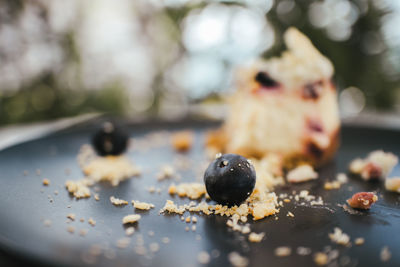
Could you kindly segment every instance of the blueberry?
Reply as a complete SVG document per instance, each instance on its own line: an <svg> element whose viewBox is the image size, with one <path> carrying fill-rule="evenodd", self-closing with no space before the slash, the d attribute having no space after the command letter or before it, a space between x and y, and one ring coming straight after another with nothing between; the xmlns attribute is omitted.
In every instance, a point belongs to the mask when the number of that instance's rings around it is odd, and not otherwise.
<svg viewBox="0 0 400 267"><path fill-rule="evenodd" d="M249 162L247 159L239 155L233 154L225 154L211 162L206 171L204 176L204 180L208 194L215 201L221 204L231 206L238 205L248 198L252 192L254 188L256 180L256 175L254 167Z"/></svg>
<svg viewBox="0 0 400 267"><path fill-rule="evenodd" d="M256 81L262 85L263 87L268 88L273 88L279 86L279 83L274 80L265 72L258 72L255 77L255 81Z"/></svg>
<svg viewBox="0 0 400 267"><path fill-rule="evenodd" d="M128 136L123 130L118 127L113 123L109 122L104 122L102 126L94 135L92 139L92 144L98 154L102 156L113 155L119 155L123 153L126 149L128 144Z"/></svg>

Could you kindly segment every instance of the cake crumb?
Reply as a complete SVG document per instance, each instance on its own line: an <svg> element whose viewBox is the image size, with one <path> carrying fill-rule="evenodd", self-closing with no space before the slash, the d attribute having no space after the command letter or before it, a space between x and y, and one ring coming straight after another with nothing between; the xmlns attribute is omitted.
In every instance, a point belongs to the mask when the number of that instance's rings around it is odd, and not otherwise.
<svg viewBox="0 0 400 267"><path fill-rule="evenodd" d="M311 252L312 252L310 248L301 246L299 246L296 251L298 255L302 256L306 256L311 254Z"/></svg>
<svg viewBox="0 0 400 267"><path fill-rule="evenodd" d="M382 262L386 262L390 260L391 256L391 253L388 247L386 246L384 246L381 251L380 254L380 258Z"/></svg>
<svg viewBox="0 0 400 267"><path fill-rule="evenodd" d="M359 193L355 193L351 198L346 201L350 206L351 207L357 209L361 209L365 210L370 209L370 208L378 199L377 195L372 192L357 192Z"/></svg>
<svg viewBox="0 0 400 267"><path fill-rule="evenodd" d="M249 262L249 260L245 257L241 256L239 253L234 251L228 254L228 259L232 266L237 267L243 267L248 266Z"/></svg>
<svg viewBox="0 0 400 267"><path fill-rule="evenodd" d="M75 228L72 226L68 226L67 229L68 232L72 234L75 232Z"/></svg>
<svg viewBox="0 0 400 267"><path fill-rule="evenodd" d="M82 229L79 231L79 235L82 236L86 236L88 232L88 230L86 229Z"/></svg>
<svg viewBox="0 0 400 267"><path fill-rule="evenodd" d="M128 203L128 201L122 199L116 198L113 196L110 197L110 201L113 205L117 206L121 206L129 204Z"/></svg>
<svg viewBox="0 0 400 267"><path fill-rule="evenodd" d="M93 218L89 218L88 221L89 224L93 226L97 225L96 224L96 222Z"/></svg>
<svg viewBox="0 0 400 267"><path fill-rule="evenodd" d="M100 195L96 193L95 195L94 193L94 198L97 202L98 201L100 200L99 196Z"/></svg>
<svg viewBox="0 0 400 267"><path fill-rule="evenodd" d="M158 243L154 242L150 244L149 247L150 251L152 251L154 253L158 251L160 247Z"/></svg>
<svg viewBox="0 0 400 267"><path fill-rule="evenodd" d="M175 175L175 171L173 167L169 165L164 165L161 169L157 176L157 180L159 180L159 181L173 177Z"/></svg>
<svg viewBox="0 0 400 267"><path fill-rule="evenodd" d="M189 131L180 131L182 132L178 132L172 135L171 140L173 146L175 150L179 152L183 152L188 151L191 147L193 142L194 136L193 132Z"/></svg>
<svg viewBox="0 0 400 267"><path fill-rule="evenodd" d="M192 215L192 219L191 219L193 223L197 223L197 217L193 216Z"/></svg>
<svg viewBox="0 0 400 267"><path fill-rule="evenodd" d="M51 220L47 219L43 221L44 226L49 227L51 226L52 222Z"/></svg>
<svg viewBox="0 0 400 267"><path fill-rule="evenodd" d="M208 264L210 261L210 257L209 253L205 251L201 251L197 256L197 259L200 264Z"/></svg>
<svg viewBox="0 0 400 267"><path fill-rule="evenodd" d="M354 241L355 245L358 245L359 246L364 244L365 243L365 239L360 237L358 239L357 237Z"/></svg>
<svg viewBox="0 0 400 267"><path fill-rule="evenodd" d="M186 217L185 221L186 223L190 223L191 221L191 217L189 216L187 217Z"/></svg>
<svg viewBox="0 0 400 267"><path fill-rule="evenodd" d="M74 221L76 216L74 215L76 214L70 213L68 215L67 213L67 218L73 221Z"/></svg>
<svg viewBox="0 0 400 267"><path fill-rule="evenodd" d="M283 247L277 247L274 251L275 255L279 257L285 257L291 255L291 248L286 246L281 246Z"/></svg>
<svg viewBox="0 0 400 267"><path fill-rule="evenodd" d="M80 222L84 223L83 222L86 220L84 218L80 218Z"/></svg>
<svg viewBox="0 0 400 267"><path fill-rule="evenodd" d="M318 252L314 254L314 262L319 266L323 266L327 264L328 264L328 255L326 253L320 252Z"/></svg>
<svg viewBox="0 0 400 267"><path fill-rule="evenodd" d="M376 150L368 154L367 158L363 159L359 158L355 159L350 163L349 168L350 172L358 175L364 180L384 179L388 176L394 167L398 162L398 157L391 153L385 152L381 150Z"/></svg>
<svg viewBox="0 0 400 267"><path fill-rule="evenodd" d="M193 230L191 231L196 231L197 228L196 225L192 225L191 229Z"/></svg>
<svg viewBox="0 0 400 267"><path fill-rule="evenodd" d="M46 178L45 177L42 181L43 185L47 186L50 185L50 180Z"/></svg>
<svg viewBox="0 0 400 267"><path fill-rule="evenodd" d="M393 178L389 178L385 179L385 189L388 191L397 192L395 193L400 193L400 177L391 177Z"/></svg>
<svg viewBox="0 0 400 267"><path fill-rule="evenodd" d="M162 240L162 241L164 244L168 244L170 241L171 240L167 237L163 237Z"/></svg>
<svg viewBox="0 0 400 267"><path fill-rule="evenodd" d="M340 245L345 245L343 246L349 245L350 241L350 237L347 234L343 233L343 232L340 228L336 227L335 226L333 234L332 232L328 235L332 242L333 242Z"/></svg>
<svg viewBox="0 0 400 267"><path fill-rule="evenodd" d="M324 187L325 190L329 190L338 189L344 184L348 182L348 178L346 174L342 173L339 173L336 178L337 179L329 182L325 182Z"/></svg>
<svg viewBox="0 0 400 267"><path fill-rule="evenodd" d="M287 175L287 178L288 182L293 183L299 183L308 181L313 180L318 178L318 173L314 171L313 166L304 164L299 166L294 169L290 170Z"/></svg>
<svg viewBox="0 0 400 267"><path fill-rule="evenodd" d="M173 195L177 194L180 197L187 197L191 199L198 199L202 197L202 196L206 194L206 189L204 184L202 183L182 183L177 185L173 184L170 186L168 190L169 194Z"/></svg>
<svg viewBox="0 0 400 267"><path fill-rule="evenodd" d="M254 232L251 232L248 238L250 242L261 242L265 235L265 233L261 232L263 233L258 233L258 234Z"/></svg>
<svg viewBox="0 0 400 267"><path fill-rule="evenodd" d="M154 205L150 203L142 202L136 200L132 200L132 204L134 207L135 208L141 210L151 210L149 209L154 208Z"/></svg>
<svg viewBox="0 0 400 267"><path fill-rule="evenodd" d="M132 215L128 215L124 217L123 216L122 223L125 224L129 224L134 223L140 220L141 218L142 217L138 214L130 214Z"/></svg>
<svg viewBox="0 0 400 267"><path fill-rule="evenodd" d="M183 214L185 212L185 208L183 206L179 206L179 207L172 201L171 200L167 200L165 206L160 210L161 214L163 212L175 213L179 214Z"/></svg>
<svg viewBox="0 0 400 267"><path fill-rule="evenodd" d="M288 217L295 217L293 213L289 211L287 214Z"/></svg>
<svg viewBox="0 0 400 267"><path fill-rule="evenodd" d="M67 191L71 194L77 199L84 198L89 198L91 195L89 187L85 185L86 184L82 181L76 181L68 180L65 184Z"/></svg>
<svg viewBox="0 0 400 267"><path fill-rule="evenodd" d="M133 235L135 231L134 227L128 227L127 229L126 227L125 234L125 235L129 236Z"/></svg>

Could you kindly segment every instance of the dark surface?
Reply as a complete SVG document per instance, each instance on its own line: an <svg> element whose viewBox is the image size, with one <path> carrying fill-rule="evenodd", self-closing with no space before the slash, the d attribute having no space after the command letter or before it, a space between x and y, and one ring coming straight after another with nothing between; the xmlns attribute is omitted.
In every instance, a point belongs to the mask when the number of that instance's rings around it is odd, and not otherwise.
<svg viewBox="0 0 400 267"><path fill-rule="evenodd" d="M226 226L226 217L196 215L199 219L196 232L185 232L186 224L176 215L163 216L157 213L168 198L180 203L188 203L189 200L168 196L166 189L172 180L157 182L156 176L163 164L171 164L176 154L168 144L143 152L131 151L126 155L144 169L143 176L123 182L119 187L111 187L101 183L100 202L92 198L76 201L70 197L63 186L67 179L80 179L82 175L76 160L76 156L81 145L90 141L91 126L87 125L37 140L15 146L0 152L0 266L37 265L43 264L62 266L87 264L82 260L93 261L85 255L92 244L106 244L116 252L116 258L111 260L101 255L95 258L99 266L134 266L141 265L164 266L199 266L197 256L200 251L218 250L220 255L211 259L210 266L226 266L228 252L235 251L249 258L251 266L314 266L312 256L300 256L295 253L285 258L277 258L272 251L279 246L290 246L294 250L299 246L311 247L314 253L327 246L339 250L340 254L337 264L341 266L400 266L400 240L398 236L400 224L400 195L384 191L382 183L367 183L353 177L340 190L324 191L323 186L324 181L333 179L338 171L343 172L352 158L362 156L375 149L384 149L400 155L400 133L396 131L345 126L342 132L342 145L335 161L320 170L320 179L299 185L276 189L277 193L306 189L314 195L321 195L327 204L323 207L300 206L289 203L282 208L276 221L274 216L255 222L250 221L253 232L266 232L266 238L260 243L249 243L242 234L229 230ZM204 131L210 124L184 123L178 124L154 123L134 126L130 128L133 138L155 130L195 129L197 142L187 156L192 162L192 169L180 172L182 181L201 181L204 161L203 144ZM142 218L137 225L130 245L124 249L116 249L116 241L124 236L124 228L121 223L122 216L133 213L133 206L115 207L108 201L111 195L127 200L151 201L157 207L147 212L141 212ZM370 211L351 216L336 204L343 204L355 191L378 191L379 200ZM335 227L339 227L353 238L364 237L366 241L363 246L344 247L331 243L327 235ZM143 236L145 247L154 242L160 243L160 250L151 257L138 255L133 251L139 235ZM382 263L379 256L382 246L388 246L393 254L390 262ZM145 189L152 185L162 188L161 194L151 194ZM77 219L70 224L66 223L68 213L76 213ZM47 188L42 185L42 178L50 178L51 184ZM90 226L87 222L90 216L98 222L95 227ZM43 227L42 219L51 219L51 227ZM75 234L67 233L66 228L71 225L76 228ZM89 230L85 237L79 236L78 231L84 228ZM170 244L161 243L162 237L170 237ZM295 214L294 218L286 217L288 210ZM391 175L400 175L398 166ZM40 176L35 173L36 169L42 170ZM72 170L68 176L65 172L66 168ZM154 236L149 236L147 231L154 231ZM30 172L26 177L23 173L24 169ZM82 217L86 219L84 223L78 220ZM55 200L51 204L48 195ZM59 191L59 195L54 195L55 190Z"/></svg>

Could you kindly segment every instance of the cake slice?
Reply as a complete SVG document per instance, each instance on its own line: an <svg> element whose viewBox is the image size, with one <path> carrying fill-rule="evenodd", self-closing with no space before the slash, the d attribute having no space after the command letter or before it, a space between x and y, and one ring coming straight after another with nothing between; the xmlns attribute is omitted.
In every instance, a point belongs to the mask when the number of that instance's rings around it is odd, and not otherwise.
<svg viewBox="0 0 400 267"><path fill-rule="evenodd" d="M289 28L284 35L284 40L288 49L280 57L254 63L239 70L236 81L237 90L229 100L229 114L222 128L208 136L208 145L221 152L230 153L235 153L248 157L262 158L270 154L275 154L280 156L285 166L291 166L296 165L300 162L307 162L317 166L322 164L332 158L338 146L338 135L340 127L340 122L338 111L336 86L332 83L332 77L334 70L332 63L315 48L307 37L294 28Z"/></svg>

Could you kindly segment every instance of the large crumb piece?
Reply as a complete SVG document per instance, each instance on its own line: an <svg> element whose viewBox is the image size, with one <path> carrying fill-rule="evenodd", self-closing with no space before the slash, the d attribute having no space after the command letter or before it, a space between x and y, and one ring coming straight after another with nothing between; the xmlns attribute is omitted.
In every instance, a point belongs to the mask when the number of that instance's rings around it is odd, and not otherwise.
<svg viewBox="0 0 400 267"><path fill-rule="evenodd" d="M331 241L337 244L346 246L347 245L350 243L350 238L347 234L343 233L341 229L337 227L335 227L334 230L334 232L329 234L329 239L330 237Z"/></svg>
<svg viewBox="0 0 400 267"><path fill-rule="evenodd" d="M387 177L398 162L398 157L391 153L385 152L381 150L371 152L366 159L362 159L358 158L354 160L350 163L349 170L353 173L361 176L361 178L365 180L378 179L383 179Z"/></svg>
<svg viewBox="0 0 400 267"><path fill-rule="evenodd" d="M310 165L301 165L288 172L287 177L288 182L293 183L298 183L316 179L318 178L318 173L314 171L313 167Z"/></svg>
<svg viewBox="0 0 400 267"><path fill-rule="evenodd" d="M351 197L351 198L347 200L347 202L350 206L351 207L357 209L362 209L367 210L365 209L370 209L371 205L375 203L378 199L377 195L376 195L372 192L359 192L355 194Z"/></svg>
<svg viewBox="0 0 400 267"><path fill-rule="evenodd" d="M84 180L76 181L68 180L65 185L68 192L78 199L83 198L87 198L91 196L90 190L88 186L86 184Z"/></svg>
<svg viewBox="0 0 400 267"><path fill-rule="evenodd" d="M394 178L389 178L385 179L385 186L386 190L394 192L400 193L400 177L392 177Z"/></svg>
<svg viewBox="0 0 400 267"><path fill-rule="evenodd" d="M283 257L290 256L291 254L291 249L290 247L282 246L283 247L278 247L274 250L274 254L279 257Z"/></svg>
<svg viewBox="0 0 400 267"><path fill-rule="evenodd" d="M172 135L171 140L173 146L176 151L183 152L188 151L191 147L194 139L194 135L193 132L189 131L181 131L183 132L178 132Z"/></svg>
<svg viewBox="0 0 400 267"><path fill-rule="evenodd" d="M167 212L172 213L183 214L185 211L185 207L181 206L178 207L173 201L169 200L167 200L164 207L162 208L160 212Z"/></svg>
<svg viewBox="0 0 400 267"><path fill-rule="evenodd" d="M249 262L249 260L245 257L241 256L238 252L231 252L230 254L229 252L228 258L229 262L235 267L243 267L248 266Z"/></svg>
<svg viewBox="0 0 400 267"><path fill-rule="evenodd" d="M129 224L134 223L140 220L141 218L142 217L138 214L130 214L132 215L128 215L124 217L123 216L122 223L125 224Z"/></svg>
<svg viewBox="0 0 400 267"><path fill-rule="evenodd" d="M78 162L81 167L83 172L86 176L85 179L88 180L89 185L102 181L107 181L113 186L117 186L121 182L132 177L137 176L141 174L141 170L124 156L112 156L100 157L96 155L91 146L83 145L78 155Z"/></svg>
<svg viewBox="0 0 400 267"><path fill-rule="evenodd" d="M261 232L263 233L258 233L258 234L253 232L251 233L250 234L248 238L250 242L261 242L265 235L265 233Z"/></svg>
<svg viewBox="0 0 400 267"><path fill-rule="evenodd" d="M136 200L132 200L132 204L134 207L134 208L142 210L148 210L155 207L154 206L154 205L150 203L142 202Z"/></svg>
<svg viewBox="0 0 400 267"><path fill-rule="evenodd" d="M259 220L276 213L279 211L276 207L277 205L277 198L275 193L254 192L253 190L253 194L250 197L250 203L249 208L254 220Z"/></svg>
<svg viewBox="0 0 400 267"><path fill-rule="evenodd" d="M110 198L110 202L114 205L117 206L127 205L128 203L128 201L122 199L116 198L113 196L111 196Z"/></svg>
<svg viewBox="0 0 400 267"><path fill-rule="evenodd" d="M327 254L322 252L318 252L314 254L314 262L319 266L326 266L324 265L328 264L329 259Z"/></svg>
<svg viewBox="0 0 400 267"><path fill-rule="evenodd" d="M388 247L386 246L384 246L381 251L380 253L380 257L381 261L385 262L390 260L391 256L391 253Z"/></svg>
<svg viewBox="0 0 400 267"><path fill-rule="evenodd" d="M175 185L174 184L170 186L168 190L169 194L173 195L176 194L180 197L187 197L191 199L196 199L200 198L204 195L206 194L206 189L203 183L181 183L181 184Z"/></svg>

